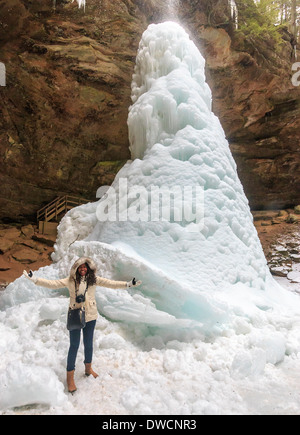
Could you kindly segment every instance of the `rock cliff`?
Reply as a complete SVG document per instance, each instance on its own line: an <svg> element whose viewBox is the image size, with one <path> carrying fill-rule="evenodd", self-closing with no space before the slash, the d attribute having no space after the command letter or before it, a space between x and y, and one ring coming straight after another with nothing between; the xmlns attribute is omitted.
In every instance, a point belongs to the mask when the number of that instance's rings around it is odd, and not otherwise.
<svg viewBox="0 0 300 435"><path fill-rule="evenodd" d="M283 33L281 50L275 50L273 42L267 39L258 45L233 32L226 0L174 0L167 2L160 0L87 0L86 10L78 9L77 3L70 0L3 0L0 5L0 62L5 63L7 87L0 87L0 154L1 164L0 219L23 220L34 218L37 209L60 194L75 194L94 200L97 188L103 184L110 184L118 170L130 156L128 148L127 117L131 91L130 86L139 39L149 23L178 18L207 60L207 77L213 93L215 113L219 116L228 138L238 166L239 174L253 209L270 208L282 208L300 203L299 138L300 116L300 90L291 84L292 49L289 33Z"/></svg>
<svg viewBox="0 0 300 435"><path fill-rule="evenodd" d="M221 121L230 144L231 150L237 163L239 175L253 210L266 209L278 209L296 205L299 201L300 179L299 175L300 161L300 87L294 87L291 81L294 60L291 35L285 30L281 31L281 43L278 48L275 42L266 34L263 39L246 38L233 30L232 25L222 14L225 2L214 2L220 5L211 16L209 21L202 17L202 25L195 24L195 18L189 10L186 20L203 49L207 63L208 80L213 92L214 111Z"/></svg>

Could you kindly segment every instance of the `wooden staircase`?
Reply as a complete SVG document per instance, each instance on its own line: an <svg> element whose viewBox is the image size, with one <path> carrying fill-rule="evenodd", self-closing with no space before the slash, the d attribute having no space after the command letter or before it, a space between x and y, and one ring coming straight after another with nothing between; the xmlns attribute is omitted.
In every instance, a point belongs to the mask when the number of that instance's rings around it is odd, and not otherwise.
<svg viewBox="0 0 300 435"><path fill-rule="evenodd" d="M88 200L81 198L68 195L58 197L48 204L42 208L37 212L37 219L39 228L39 232L45 234L52 234L56 233L56 229L59 221L62 217L68 211L75 207L89 202Z"/></svg>

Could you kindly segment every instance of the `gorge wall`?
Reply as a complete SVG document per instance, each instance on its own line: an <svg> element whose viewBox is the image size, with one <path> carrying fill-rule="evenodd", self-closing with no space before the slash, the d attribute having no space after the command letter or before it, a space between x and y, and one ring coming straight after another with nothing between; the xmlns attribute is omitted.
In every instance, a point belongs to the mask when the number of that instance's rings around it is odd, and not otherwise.
<svg viewBox="0 0 300 435"><path fill-rule="evenodd" d="M267 40L258 44L236 33L230 20L227 0L146 0L88 0L85 11L70 0L2 0L0 7L0 61L6 65L6 87L0 87L0 157L1 163L0 218L18 221L33 219L37 210L58 195L72 194L95 200L95 192L100 185L111 183L120 167L130 158L127 127L127 117L131 91L130 87L137 49L142 34L150 22L160 22L166 19L178 19L206 58L206 75L213 94L213 110L220 119L230 144L244 188L252 209L283 208L300 203L300 104L300 89L291 84L292 47L290 35L283 31L281 48L275 50L273 41Z"/></svg>

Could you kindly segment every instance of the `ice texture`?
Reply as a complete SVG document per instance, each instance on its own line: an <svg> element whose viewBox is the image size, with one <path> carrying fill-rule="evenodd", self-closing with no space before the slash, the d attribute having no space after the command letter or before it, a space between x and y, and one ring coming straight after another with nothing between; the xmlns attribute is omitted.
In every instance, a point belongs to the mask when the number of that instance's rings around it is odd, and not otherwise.
<svg viewBox="0 0 300 435"><path fill-rule="evenodd" d="M237 173L237 168L220 122L211 109L211 92L205 80L205 62L200 52L182 27L175 23L168 22L149 26L142 36L138 51L132 85L132 105L129 110L128 123L132 159L118 173L112 185L118 201L118 211L127 217L138 208L140 219L119 219L103 222L98 212L104 199L93 205L88 204L71 211L60 224L55 256L56 260L66 261L66 247L80 236L85 241L73 243L70 252L89 254L97 259L109 258L111 274L123 279L127 274L139 277L144 282L139 291L139 304L131 298L132 304L129 310L128 295L120 297L124 301L117 306L110 294L107 300L111 306L105 313L115 320L137 321L142 313L151 306L152 324L162 324L162 318L169 325L171 315L180 324L201 325L206 331L229 320L235 305L243 313L246 299L247 309L271 307L281 291L272 278L255 228L247 199ZM200 222L189 219L165 219L159 214L153 220L151 196L141 201L138 194L156 188L161 192L183 189L187 186L201 188L203 192L203 218ZM195 204L191 204L190 216ZM131 190L131 197L125 194ZM127 184L124 191L124 179Z"/></svg>
<svg viewBox="0 0 300 435"><path fill-rule="evenodd" d="M39 269L34 275L50 279L66 277L74 261L80 256L91 256L97 264L98 274L110 279L129 280L134 276L144 282L140 287L124 290L98 288L96 294L99 315L95 332L93 366L100 375L96 380L83 377L83 347L79 349L75 377L78 390L73 398L64 393L66 359L69 343L66 321L68 306L68 292L64 289L54 291L34 285L22 276L0 293L0 412L6 414L175 414L299 414L298 374L300 369L299 347L300 304L298 296L279 286L270 275L241 183L220 122L211 110L211 93L205 81L203 58L185 31L175 22L149 26L141 39L132 86L132 100L128 120L132 158L117 175L112 187L117 197L121 220L100 222L99 209L114 196L108 194L96 202L83 205L68 212L59 225L53 265ZM193 221L193 205L186 200L185 219L177 220L175 205L169 220L164 213L147 220L151 209L143 194L154 186L166 191L187 186L197 186L203 189L204 219ZM140 214L141 219L124 221L123 216L135 217ZM158 203L165 212L165 204Z"/></svg>

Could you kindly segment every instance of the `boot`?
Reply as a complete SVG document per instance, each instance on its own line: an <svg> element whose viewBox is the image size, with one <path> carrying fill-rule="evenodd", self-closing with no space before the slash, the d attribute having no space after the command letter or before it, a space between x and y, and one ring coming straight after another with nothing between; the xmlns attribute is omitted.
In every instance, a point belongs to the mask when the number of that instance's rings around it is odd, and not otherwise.
<svg viewBox="0 0 300 435"><path fill-rule="evenodd" d="M85 363L85 375L88 376L93 375L94 378L97 378L98 376L98 374L94 372L91 366L93 365L90 363Z"/></svg>
<svg viewBox="0 0 300 435"><path fill-rule="evenodd" d="M67 371L67 381L68 391L73 394L77 389L74 380L74 374L75 370L71 371Z"/></svg>

